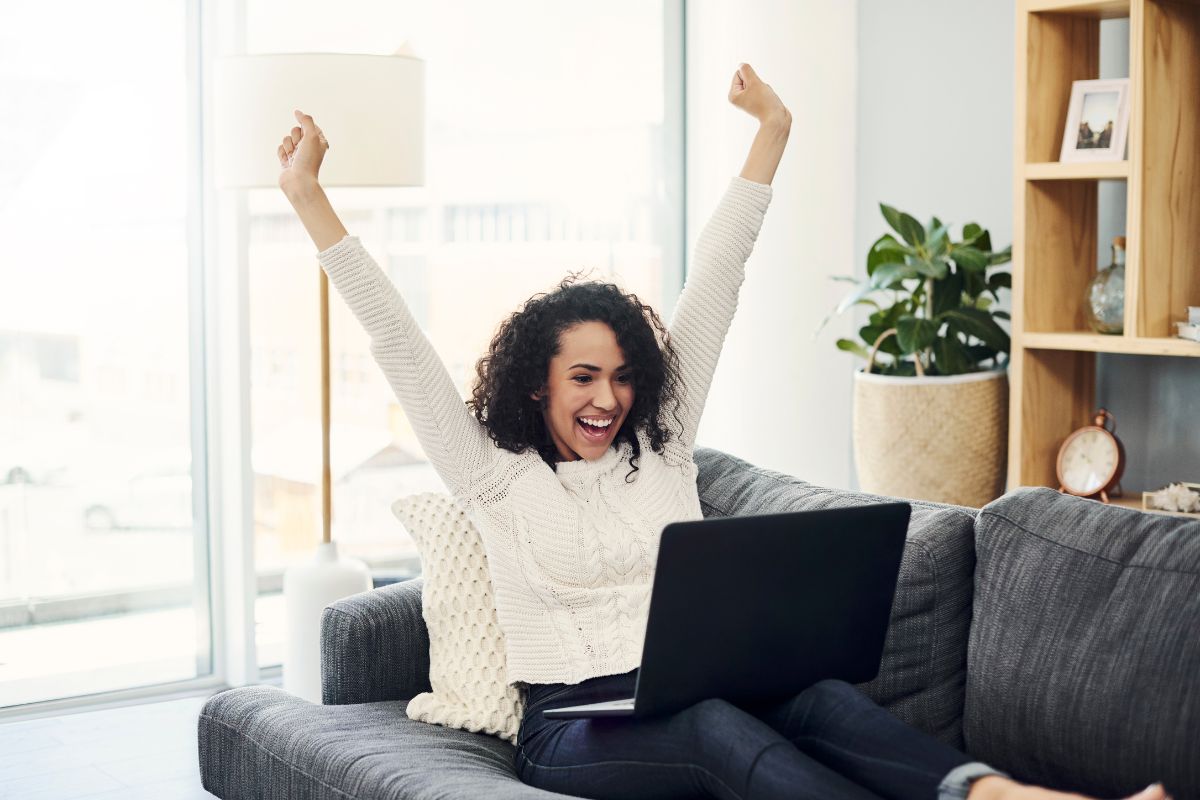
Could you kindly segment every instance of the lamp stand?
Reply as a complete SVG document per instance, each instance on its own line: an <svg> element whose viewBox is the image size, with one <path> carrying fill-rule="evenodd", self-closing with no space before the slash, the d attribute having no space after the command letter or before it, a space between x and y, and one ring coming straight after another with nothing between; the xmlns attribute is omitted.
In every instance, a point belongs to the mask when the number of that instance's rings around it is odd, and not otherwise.
<svg viewBox="0 0 1200 800"><path fill-rule="evenodd" d="M283 686L285 690L311 702L321 703L320 624L323 608L346 596L370 590L373 584L364 562L339 556L331 535L330 396L329 303L328 277L318 265L320 293L320 339L322 454L322 539L311 561L287 568L283 582L286 627L283 672Z"/></svg>

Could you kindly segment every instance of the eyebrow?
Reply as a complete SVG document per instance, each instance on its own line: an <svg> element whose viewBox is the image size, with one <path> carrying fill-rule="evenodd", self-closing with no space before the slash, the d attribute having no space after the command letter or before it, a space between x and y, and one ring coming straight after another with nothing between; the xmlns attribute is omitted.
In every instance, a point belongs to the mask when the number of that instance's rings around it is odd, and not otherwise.
<svg viewBox="0 0 1200 800"><path fill-rule="evenodd" d="M600 367L594 365L582 363L577 363L567 368L572 369L579 367L581 367L590 371L600 371ZM617 367L615 371L620 371L625 370L630 367L628 364L623 364Z"/></svg>

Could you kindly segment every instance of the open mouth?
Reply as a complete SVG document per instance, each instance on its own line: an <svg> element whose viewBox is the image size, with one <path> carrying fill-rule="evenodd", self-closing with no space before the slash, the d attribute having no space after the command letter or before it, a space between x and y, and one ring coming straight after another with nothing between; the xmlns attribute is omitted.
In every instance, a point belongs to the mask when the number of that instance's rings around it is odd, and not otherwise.
<svg viewBox="0 0 1200 800"><path fill-rule="evenodd" d="M596 442L604 441L610 436L612 431L615 427L615 417L609 419L605 422L598 418L588 418L599 424L594 424L584 421L584 418L576 418L576 424L582 435L587 441Z"/></svg>

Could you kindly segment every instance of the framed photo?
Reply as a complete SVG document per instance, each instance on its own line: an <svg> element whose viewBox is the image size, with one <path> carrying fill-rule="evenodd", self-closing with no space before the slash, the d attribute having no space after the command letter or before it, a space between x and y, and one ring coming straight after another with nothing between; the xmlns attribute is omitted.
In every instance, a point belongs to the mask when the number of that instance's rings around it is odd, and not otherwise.
<svg viewBox="0 0 1200 800"><path fill-rule="evenodd" d="M1073 82L1060 155L1060 162L1120 161L1125 159L1129 117L1129 78L1116 79L1078 80Z"/></svg>

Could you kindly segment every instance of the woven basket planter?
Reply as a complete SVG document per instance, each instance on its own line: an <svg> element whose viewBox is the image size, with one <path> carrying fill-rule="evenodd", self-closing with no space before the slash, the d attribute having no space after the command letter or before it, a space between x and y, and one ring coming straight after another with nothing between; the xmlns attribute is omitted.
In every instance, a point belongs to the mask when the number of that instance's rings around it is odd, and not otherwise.
<svg viewBox="0 0 1200 800"><path fill-rule="evenodd" d="M853 421L853 444L859 482L864 491L888 496L980 507L1004 493L1007 454L1008 382L1004 370L943 377L897 377L861 372L855 374Z"/></svg>

